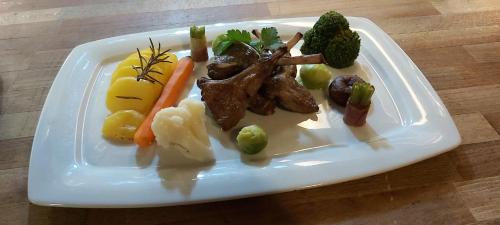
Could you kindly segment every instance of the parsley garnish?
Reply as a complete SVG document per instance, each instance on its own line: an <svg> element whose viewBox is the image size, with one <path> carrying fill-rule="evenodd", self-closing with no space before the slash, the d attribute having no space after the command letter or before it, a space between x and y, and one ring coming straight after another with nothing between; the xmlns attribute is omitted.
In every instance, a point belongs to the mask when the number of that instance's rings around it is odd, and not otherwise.
<svg viewBox="0 0 500 225"><path fill-rule="evenodd" d="M273 51L277 49L284 44L278 35L277 29L274 27L268 27L261 30L261 35L260 39L252 40L249 32L245 30L238 30L236 29L228 30L226 34L221 35L217 37L214 46L212 46L213 51L215 55L220 55L224 53L233 43L237 42L241 42L249 45L259 52L261 52L266 49Z"/></svg>

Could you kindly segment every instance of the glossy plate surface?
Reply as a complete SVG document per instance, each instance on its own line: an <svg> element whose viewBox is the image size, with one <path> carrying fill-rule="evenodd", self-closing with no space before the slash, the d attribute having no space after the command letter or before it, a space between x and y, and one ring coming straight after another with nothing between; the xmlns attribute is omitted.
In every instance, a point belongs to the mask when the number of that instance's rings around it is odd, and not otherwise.
<svg viewBox="0 0 500 225"><path fill-rule="evenodd" d="M321 109L318 113L305 115L278 110L273 116L260 116L249 112L239 125L258 124L269 133L269 144L263 153L250 158L241 155L232 141L230 132L222 132L215 124L211 118L207 116L207 125L216 160L214 164L199 164L171 152L159 151L156 146L144 151L138 151L134 145L117 145L104 140L100 134L101 126L108 112L105 107L105 97L111 74L118 63L137 48L145 48L149 37L174 51L180 57L189 54L189 29L184 28L156 31L115 37L80 45L72 51L60 70L52 86L42 111L33 144L30 163L28 193L31 202L42 205L74 207L137 207L184 204L244 197L280 192L336 183L368 176L397 168L440 154L457 146L460 142L460 136L446 108L421 72L391 38L372 22L363 18L349 18L350 26L360 34L362 41L361 53L354 66L340 70L332 70L334 75L356 74L371 82L376 88L367 124L360 128L347 127L342 121L342 108L330 106L322 91L312 91ZM260 27L275 26L284 41L297 32L306 32L318 18L300 18L218 24L206 26L208 41L217 35L233 28L249 30ZM198 64L183 97L200 98L200 92L194 83L197 78L206 74L205 64ZM298 55L301 42L292 51L292 55ZM60 105L64 105L64 110L60 110Z"/></svg>

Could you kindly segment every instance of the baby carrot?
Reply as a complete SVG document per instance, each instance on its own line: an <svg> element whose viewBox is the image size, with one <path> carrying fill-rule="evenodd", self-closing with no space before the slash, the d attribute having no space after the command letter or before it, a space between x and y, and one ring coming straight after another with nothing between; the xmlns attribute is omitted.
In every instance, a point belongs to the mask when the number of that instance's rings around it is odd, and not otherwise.
<svg viewBox="0 0 500 225"><path fill-rule="evenodd" d="M186 84L189 78L193 71L194 66L192 58L188 56L189 57L184 57L178 61L178 64L172 75L167 83L164 88L161 95L148 115L140 126L137 130L134 136L134 141L139 147L143 148L147 147L152 144L155 138L151 128L151 124L156 113L162 109L171 106L176 103Z"/></svg>

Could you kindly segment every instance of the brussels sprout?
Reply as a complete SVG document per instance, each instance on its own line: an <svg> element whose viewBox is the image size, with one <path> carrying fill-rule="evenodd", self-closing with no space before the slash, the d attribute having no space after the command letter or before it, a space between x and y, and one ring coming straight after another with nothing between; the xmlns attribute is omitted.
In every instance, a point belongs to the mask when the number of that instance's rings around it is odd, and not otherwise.
<svg viewBox="0 0 500 225"><path fill-rule="evenodd" d="M221 55L225 50L231 46L232 42L230 38L225 34L220 34L222 35L218 35L212 42L212 49L215 55Z"/></svg>
<svg viewBox="0 0 500 225"><path fill-rule="evenodd" d="M243 153L250 154L256 154L266 147L268 138L267 135L263 129L256 125L251 125L245 127L241 129L236 138L238 146Z"/></svg>
<svg viewBox="0 0 500 225"><path fill-rule="evenodd" d="M300 70L300 79L301 79L304 86L309 89L318 89L327 86L331 78L331 73L325 64L310 64L308 65L303 65Z"/></svg>

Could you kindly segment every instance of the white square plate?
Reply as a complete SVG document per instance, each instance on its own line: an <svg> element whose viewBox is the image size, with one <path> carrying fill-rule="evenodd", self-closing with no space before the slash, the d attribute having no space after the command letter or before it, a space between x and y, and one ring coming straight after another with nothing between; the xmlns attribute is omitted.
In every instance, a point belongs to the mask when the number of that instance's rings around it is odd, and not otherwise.
<svg viewBox="0 0 500 225"><path fill-rule="evenodd" d="M371 21L361 18L349 18L351 28L359 32L362 42L360 54L354 66L340 70L332 70L334 75L347 74L356 74L371 82L376 88L366 126L359 128L348 127L342 121L342 109L330 106L322 91L312 91L320 107L319 113L306 115L278 110L273 116L260 116L249 112L239 125L259 124L269 133L269 144L260 156L262 160L248 160L239 153L228 132L221 131L209 116L207 125L216 162L209 165L200 165L173 153L159 154L155 147L139 152L134 145L116 145L105 140L100 136L102 122L108 113L105 106L105 93L110 81L110 76L118 62L137 48L147 48L149 37L174 51L180 57L189 54L189 28L181 28L127 35L92 42L78 46L71 52L59 72L51 88L42 111L33 144L30 163L28 193L31 202L42 205L74 207L139 207L195 203L267 194L341 182L368 176L397 168L440 154L457 146L460 142L460 136L447 110L422 73L392 39ZM311 17L206 25L207 39L211 40L217 35L234 28L249 30L260 27L276 26L283 41L297 32L304 32L311 27L318 18ZM198 64L183 97L200 98L200 92L194 83L197 78L206 74L205 64ZM299 54L300 42L292 52L293 56Z"/></svg>

